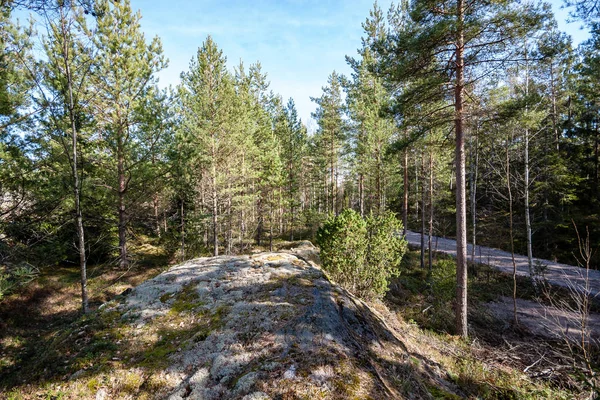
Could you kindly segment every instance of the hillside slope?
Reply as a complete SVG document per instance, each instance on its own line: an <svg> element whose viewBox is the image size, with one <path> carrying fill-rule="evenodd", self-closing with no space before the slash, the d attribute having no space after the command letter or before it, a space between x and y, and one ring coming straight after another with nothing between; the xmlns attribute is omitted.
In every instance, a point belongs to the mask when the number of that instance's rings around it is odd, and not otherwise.
<svg viewBox="0 0 600 400"><path fill-rule="evenodd" d="M118 333L113 333L119 346L118 355L111 360L136 371L145 382L138 387L138 396L145 392L150 397L177 399L270 398L428 398L432 390L436 393L456 393L457 389L443 378L446 374L435 363L409 351L398 332L386 320L396 320L382 305L379 312L328 281L321 270L309 259L315 251L308 243L289 253L263 253L250 256L228 256L195 259L179 265L133 289L122 301L109 303L101 310L104 314L118 316ZM115 394L108 388L99 388L100 397L112 398Z"/></svg>

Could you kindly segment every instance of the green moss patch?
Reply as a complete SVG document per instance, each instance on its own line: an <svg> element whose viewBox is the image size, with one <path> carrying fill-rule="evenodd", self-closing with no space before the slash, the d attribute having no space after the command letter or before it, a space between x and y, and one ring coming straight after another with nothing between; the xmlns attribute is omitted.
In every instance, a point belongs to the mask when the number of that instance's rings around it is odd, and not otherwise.
<svg viewBox="0 0 600 400"><path fill-rule="evenodd" d="M197 290L197 284L195 281L184 286L180 292L173 296L174 300L171 306L171 312L178 313L184 312L188 312L196 309L200 307L205 304L201 300ZM161 296L161 301L165 302Z"/></svg>

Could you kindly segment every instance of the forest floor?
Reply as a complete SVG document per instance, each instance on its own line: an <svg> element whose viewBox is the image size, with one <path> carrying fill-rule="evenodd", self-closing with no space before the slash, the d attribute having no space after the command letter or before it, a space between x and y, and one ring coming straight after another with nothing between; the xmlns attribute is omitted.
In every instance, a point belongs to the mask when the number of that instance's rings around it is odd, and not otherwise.
<svg viewBox="0 0 600 400"><path fill-rule="evenodd" d="M233 307L217 307L205 320L191 309L203 305L184 285L178 294L158 294L156 306L172 308L167 315L157 319L162 325L147 325L153 329L146 331L142 322L130 321L111 307L135 300L150 283L149 279L169 268L169 259L160 248L147 243L138 245L139 261L125 272L108 266L91 268L90 281L92 313L84 318L79 315L78 269L74 266L50 268L20 292L9 296L0 303L0 399L70 398L161 398L175 374L163 373L164 362L187 353L185 345L207 341L210 332L206 328L220 328L220 321L229 321ZM382 364L378 361L366 370L365 380L356 379L364 366L359 362L349 364L337 357L335 367L317 366L308 375L315 383L342 377L331 385L336 395L326 395L318 398L349 398L348 392L361 392L358 382L374 381L378 398L385 398L379 391L384 386L368 377L381 366L380 374L401 397L427 398L414 394L416 389L429 391L433 398L455 399L544 398L569 399L589 398L589 381L581 378L580 367L574 369L568 346L559 338L549 338L527 329L513 326L504 318L490 313L487 304L493 302L501 303L512 291L512 277L483 265L470 280L469 318L471 340L464 341L453 335L452 300L454 296L455 264L450 257L436 254L432 273L418 266L418 252L410 251L403 259L400 276L390 282L390 291L383 304L373 303L379 313L390 313L383 319L396 334L407 347ZM283 288L306 284L305 278L292 277L282 287L264 285L266 299L283 292ZM530 281L520 276L518 283L519 301L536 301ZM283 375L305 377L303 368L324 360L319 356L294 364ZM248 319L243 323L223 325L242 330L252 325ZM250 377L246 373L241 379L230 381L233 390ZM302 307L302 296L291 296L288 303ZM256 337L250 332L243 337L247 345L255 342ZM257 326L269 320L272 311L266 310L269 318L257 320ZM226 285L215 282L213 290L225 289ZM334 373L339 366L349 366L342 374ZM231 270L226 277L229 281L236 271ZM281 398L300 398L283 393ZM182 373L188 378L191 372L184 368ZM162 279L168 288L172 279ZM408 350L408 358L397 355ZM189 382L199 377L197 370ZM186 270L173 266L173 272ZM303 254L301 260L311 259Z"/></svg>
<svg viewBox="0 0 600 400"><path fill-rule="evenodd" d="M518 371L533 382L546 382L550 387L567 388L573 391L569 398L597 399L599 395L596 377L598 373L597 367L599 362L600 304L591 303L584 330L585 348L581 348L581 314L572 311L576 308L574 294L565 288L548 286L537 290L527 276L516 276L518 325L514 323L513 295L513 276L483 264L469 268L469 332L471 353L474 358L483 362L487 368ZM454 309L456 266L453 257L443 254L434 254L432 270L420 267L420 251L411 245L412 250L408 251L403 258L400 276L391 280L390 289L385 299L386 305L404 320L417 326L423 330L443 334L452 334L454 330ZM545 397L531 396L523 392L515 398L559 398L554 394ZM492 391L480 398L506 398ZM591 363L586 365L585 357Z"/></svg>

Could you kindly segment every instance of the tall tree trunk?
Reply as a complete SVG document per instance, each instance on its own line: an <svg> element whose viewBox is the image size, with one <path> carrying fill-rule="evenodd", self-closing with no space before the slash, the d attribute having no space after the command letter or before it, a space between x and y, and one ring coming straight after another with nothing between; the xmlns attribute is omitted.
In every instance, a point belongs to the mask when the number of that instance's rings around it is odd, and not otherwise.
<svg viewBox="0 0 600 400"><path fill-rule="evenodd" d="M204 212L210 213L211 207L207 202L208 190L205 186L204 178L202 175L200 179L201 184L200 188L201 198L201 207ZM209 238L210 224L203 224L203 243L205 248L209 248Z"/></svg>
<svg viewBox="0 0 600 400"><path fill-rule="evenodd" d="M212 217L212 223L213 245L213 255L218 257L219 253L218 232L218 199L216 169L216 157L214 140L213 138L212 153L212 160L211 183L211 195L212 205L211 209Z"/></svg>
<svg viewBox="0 0 600 400"><path fill-rule="evenodd" d="M420 237L421 241L420 264L421 268L425 270L425 210L425 199L426 187L424 183L425 181L425 170L424 151L421 154L421 176L423 180L421 191L421 233Z"/></svg>
<svg viewBox="0 0 600 400"><path fill-rule="evenodd" d="M597 196L599 193L599 149L600 145L599 134L599 129L597 124L595 128L594 149L594 192Z"/></svg>
<svg viewBox="0 0 600 400"><path fill-rule="evenodd" d="M359 186L359 208L361 217L364 217L364 176L361 172L359 175L359 182L358 180Z"/></svg>
<svg viewBox="0 0 600 400"><path fill-rule="evenodd" d="M166 210L163 209L162 218L163 231L166 233L168 232L168 226L167 221Z"/></svg>
<svg viewBox="0 0 600 400"><path fill-rule="evenodd" d="M338 216L338 207L339 197L338 184L339 174L337 161L337 157L336 156L335 170L335 174L334 193L334 197L333 201L334 207L334 214Z"/></svg>
<svg viewBox="0 0 600 400"><path fill-rule="evenodd" d="M159 205L158 194L154 192L153 197L153 205L155 228L155 232L160 239L161 236L161 228L159 214L159 210L158 212Z"/></svg>
<svg viewBox="0 0 600 400"><path fill-rule="evenodd" d="M468 282L466 257L467 243L466 220L466 204L465 153L463 123L463 99L464 77L464 7L463 0L457 0L457 32L455 56L456 68L455 97L455 126L456 146L455 153L456 173L456 231L457 255L456 322L457 335L468 337L467 312L467 286Z"/></svg>
<svg viewBox="0 0 600 400"><path fill-rule="evenodd" d="M283 197L281 187L278 191L278 231L279 235L282 235L284 231L284 214L283 201Z"/></svg>
<svg viewBox="0 0 600 400"><path fill-rule="evenodd" d="M117 161L118 185L118 205L119 209L118 222L120 256L119 264L121 268L127 267L128 263L127 238L126 235L127 221L125 200L125 196L127 185L125 173L124 156L124 150L122 140L123 133L122 131L118 138Z"/></svg>
<svg viewBox="0 0 600 400"><path fill-rule="evenodd" d="M382 173L382 193L381 206L380 208L382 213L385 210L387 206L387 195L386 190L388 182L387 181L387 177L384 170Z"/></svg>
<svg viewBox="0 0 600 400"><path fill-rule="evenodd" d="M61 18L61 31L63 43L62 54L65 70L66 80L68 92L68 100L69 118L71 129L72 149L71 160L72 164L73 186L76 220L77 246L79 254L82 311L85 315L88 311L87 272L85 245L85 239L82 212L80 201L80 181L77 168L78 164L78 158L77 141L78 133L76 123L73 90L73 79L69 62L69 48L67 44L68 36L66 21L66 16L62 7L60 8Z"/></svg>
<svg viewBox="0 0 600 400"><path fill-rule="evenodd" d="M419 209L419 176L418 159L419 158L415 157L415 191L414 189L415 197L415 221L418 225Z"/></svg>
<svg viewBox="0 0 600 400"><path fill-rule="evenodd" d="M245 207L246 205L244 200L245 194L247 190L246 169L245 160L245 154L246 153L242 152L242 180L243 178L242 190L240 196L242 203L240 209L240 219L239 242L240 250L244 249L244 245L243 243L245 236Z"/></svg>
<svg viewBox="0 0 600 400"><path fill-rule="evenodd" d="M335 160L334 145L334 132L332 129L331 136L331 141L330 146L331 156L330 161L331 175L330 180L331 178L331 212L335 214L335 206L336 202L335 195L335 163L334 158Z"/></svg>
<svg viewBox="0 0 600 400"><path fill-rule="evenodd" d="M381 157L379 153L379 149L377 149L376 164L376 210L377 214L381 214L382 198L382 194L381 161Z"/></svg>
<svg viewBox="0 0 600 400"><path fill-rule="evenodd" d="M154 192L152 196L155 225L155 231L156 235L160 238L161 234L161 226L159 216L159 202L158 193ZM155 164L156 162L154 154L151 159L152 163L153 169L155 168Z"/></svg>
<svg viewBox="0 0 600 400"><path fill-rule="evenodd" d="M554 78L554 72L553 63L554 65L553 59L551 59L550 66L550 72L551 92L552 114L552 124L554 136L555 146L557 151L559 151L560 142L558 126L557 120L556 89L556 84Z"/></svg>
<svg viewBox="0 0 600 400"><path fill-rule="evenodd" d="M408 185L409 185L408 172L408 150L405 148L403 158L403 208L402 212L403 226L403 235L405 236L407 232L408 226L407 227L408 219L409 190Z"/></svg>
<svg viewBox="0 0 600 400"><path fill-rule="evenodd" d="M232 252L233 230L233 224L232 203L232 199L231 180L229 180L228 187L227 210L228 225L227 230L227 243L226 254L230 255Z"/></svg>
<svg viewBox="0 0 600 400"><path fill-rule="evenodd" d="M275 193L271 193L271 199L269 209L269 251L273 252L273 237L274 213L273 208L275 199L273 198Z"/></svg>
<svg viewBox="0 0 600 400"><path fill-rule="evenodd" d="M530 201L529 197L530 191L530 187L529 148L529 129L527 126L525 130L524 147L524 192L525 219L526 227L527 247L528 265L530 278L534 279L532 247L532 231L530 217ZM525 52L526 63L525 80L525 93L527 98L529 92L528 87L529 81L528 58L528 49L526 47ZM526 101L525 110L526 116L528 113L528 106Z"/></svg>
<svg viewBox="0 0 600 400"><path fill-rule="evenodd" d="M471 157L470 180L470 197L472 232L471 264L475 265L477 228L477 209L476 209L478 170L478 159L479 155L478 148L478 133L476 125L475 143L471 145Z"/></svg>
<svg viewBox="0 0 600 400"><path fill-rule="evenodd" d="M525 157L524 164L525 162L524 180L524 184L525 194L524 198L525 206L525 218L527 242L527 250L529 274L532 279L534 276L533 264L532 243L532 230L530 216L530 201L529 197L530 193L530 182L529 155L529 129L525 129Z"/></svg>
<svg viewBox="0 0 600 400"><path fill-rule="evenodd" d="M511 184L509 148L512 138L509 139L511 140L507 140L506 153L506 170L507 188L509 207L509 231L511 252L511 256L513 268L513 319L515 324L518 324L517 307L517 269L514 252L514 240L513 217L513 205Z"/></svg>
<svg viewBox="0 0 600 400"><path fill-rule="evenodd" d="M264 224L263 211L263 194L259 195L257 215L258 220L257 229L256 240L256 244L261 247L261 241L263 233Z"/></svg>
<svg viewBox="0 0 600 400"><path fill-rule="evenodd" d="M428 239L428 263L429 271L432 271L433 254L432 247L433 223L433 182L434 174L433 151L433 147L434 146L430 145L429 160L429 216Z"/></svg>
<svg viewBox="0 0 600 400"><path fill-rule="evenodd" d="M182 197L180 200L180 209L181 235L181 262L185 261L185 227L184 206L184 200Z"/></svg>
<svg viewBox="0 0 600 400"><path fill-rule="evenodd" d="M291 215L290 222L290 229L289 227L290 233L290 241L294 241L295 218L295 211L296 213L294 202L296 200L292 199L292 201L290 204L290 211Z"/></svg>

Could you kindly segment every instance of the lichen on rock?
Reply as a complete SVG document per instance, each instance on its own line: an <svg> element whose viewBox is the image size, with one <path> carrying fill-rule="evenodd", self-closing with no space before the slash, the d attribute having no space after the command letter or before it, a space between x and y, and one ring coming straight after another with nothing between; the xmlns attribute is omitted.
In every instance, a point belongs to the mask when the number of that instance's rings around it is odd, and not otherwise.
<svg viewBox="0 0 600 400"><path fill-rule="evenodd" d="M110 309L117 309L128 324L154 333L155 337L148 345L142 365L170 376L169 387L155 395L175 399L265 399L282 397L359 398L387 398L402 397L402 384L388 379L388 372L393 371L408 360L405 347L379 314L364 303L330 282L317 264L318 255L310 243L303 243L298 247L282 252L235 256L223 256L190 260L138 286L118 305ZM426 397L426 384L418 384L410 389ZM425 372L419 379L430 380Z"/></svg>

